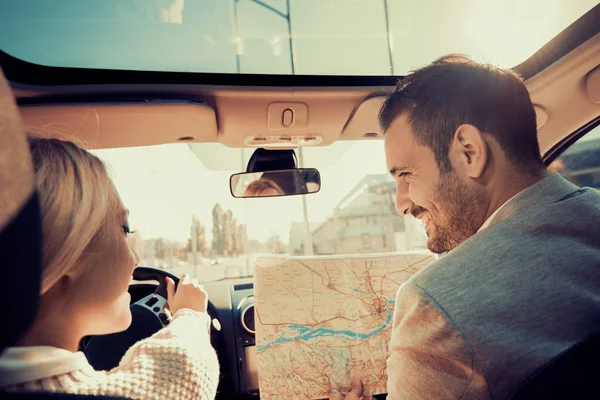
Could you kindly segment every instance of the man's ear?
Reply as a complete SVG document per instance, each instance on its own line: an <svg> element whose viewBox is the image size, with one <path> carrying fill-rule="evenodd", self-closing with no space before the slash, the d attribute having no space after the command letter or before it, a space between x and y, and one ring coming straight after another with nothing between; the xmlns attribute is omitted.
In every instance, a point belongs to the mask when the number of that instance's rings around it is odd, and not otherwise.
<svg viewBox="0 0 600 400"><path fill-rule="evenodd" d="M455 162L460 163L460 168L464 170L469 177L475 179L479 178L483 175L488 159L488 146L483 134L479 129L472 125L465 124L458 127L454 135L454 139L452 144Z"/></svg>

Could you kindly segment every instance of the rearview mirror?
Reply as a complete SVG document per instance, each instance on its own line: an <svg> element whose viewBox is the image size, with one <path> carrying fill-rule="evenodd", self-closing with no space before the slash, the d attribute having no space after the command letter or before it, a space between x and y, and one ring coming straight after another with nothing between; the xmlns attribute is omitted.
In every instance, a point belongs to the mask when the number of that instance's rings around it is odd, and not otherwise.
<svg viewBox="0 0 600 400"><path fill-rule="evenodd" d="M319 171L312 168L305 169L279 170L274 171L241 173L232 175L230 179L230 189L233 196L237 198L272 197L298 195L315 193L319 191L321 184Z"/></svg>

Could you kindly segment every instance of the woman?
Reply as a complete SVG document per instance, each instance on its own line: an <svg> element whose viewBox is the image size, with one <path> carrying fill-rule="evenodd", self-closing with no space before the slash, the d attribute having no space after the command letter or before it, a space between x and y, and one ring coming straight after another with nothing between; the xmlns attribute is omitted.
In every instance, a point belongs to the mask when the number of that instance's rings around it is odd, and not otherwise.
<svg viewBox="0 0 600 400"><path fill-rule="evenodd" d="M137 399L197 398L214 399L219 373L218 361L208 334L210 319L207 314L207 294L197 282L184 275L176 291L173 280L167 280L169 308L174 317L167 327L130 348L117 367L109 371L94 371L83 354L77 351L79 342L84 336L109 334L125 330L131 323L128 288L133 270L140 261L126 239L130 232L127 220L127 212L101 160L72 143L53 139L29 139L39 193L43 233L43 267L39 310L32 326L16 346L6 349L0 358L0 391L54 391L70 393L122 396Z"/></svg>
<svg viewBox="0 0 600 400"><path fill-rule="evenodd" d="M261 177L260 179L252 182L248 185L244 193L244 197L266 197L281 196L285 194L285 193L280 186L270 179L265 178Z"/></svg>

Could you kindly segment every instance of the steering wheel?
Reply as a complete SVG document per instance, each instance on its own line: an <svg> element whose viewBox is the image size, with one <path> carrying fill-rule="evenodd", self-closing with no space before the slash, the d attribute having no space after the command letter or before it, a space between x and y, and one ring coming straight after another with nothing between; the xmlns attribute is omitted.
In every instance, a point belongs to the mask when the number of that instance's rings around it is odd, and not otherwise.
<svg viewBox="0 0 600 400"><path fill-rule="evenodd" d="M165 326L169 324L169 318L164 311L167 301L167 287L165 278L170 277L178 286L179 278L169 272L149 267L137 267L133 273L133 278L138 281L155 280L159 282L157 289L151 294L134 303L130 307L132 318L131 324L127 330L113 334L91 337L83 350L90 364L97 370L108 370L116 367L127 350L135 343L150 336Z"/></svg>

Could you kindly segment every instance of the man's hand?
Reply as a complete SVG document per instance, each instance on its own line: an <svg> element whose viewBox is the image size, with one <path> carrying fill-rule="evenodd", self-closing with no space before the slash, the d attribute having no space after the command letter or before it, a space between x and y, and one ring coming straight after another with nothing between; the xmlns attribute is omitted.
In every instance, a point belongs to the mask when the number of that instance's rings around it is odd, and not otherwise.
<svg viewBox="0 0 600 400"><path fill-rule="evenodd" d="M364 395L364 391L363 386L361 381L356 380L352 382L350 391L345 394L345 396L336 389L332 388L331 393L329 400L370 400L373 398L369 395Z"/></svg>

